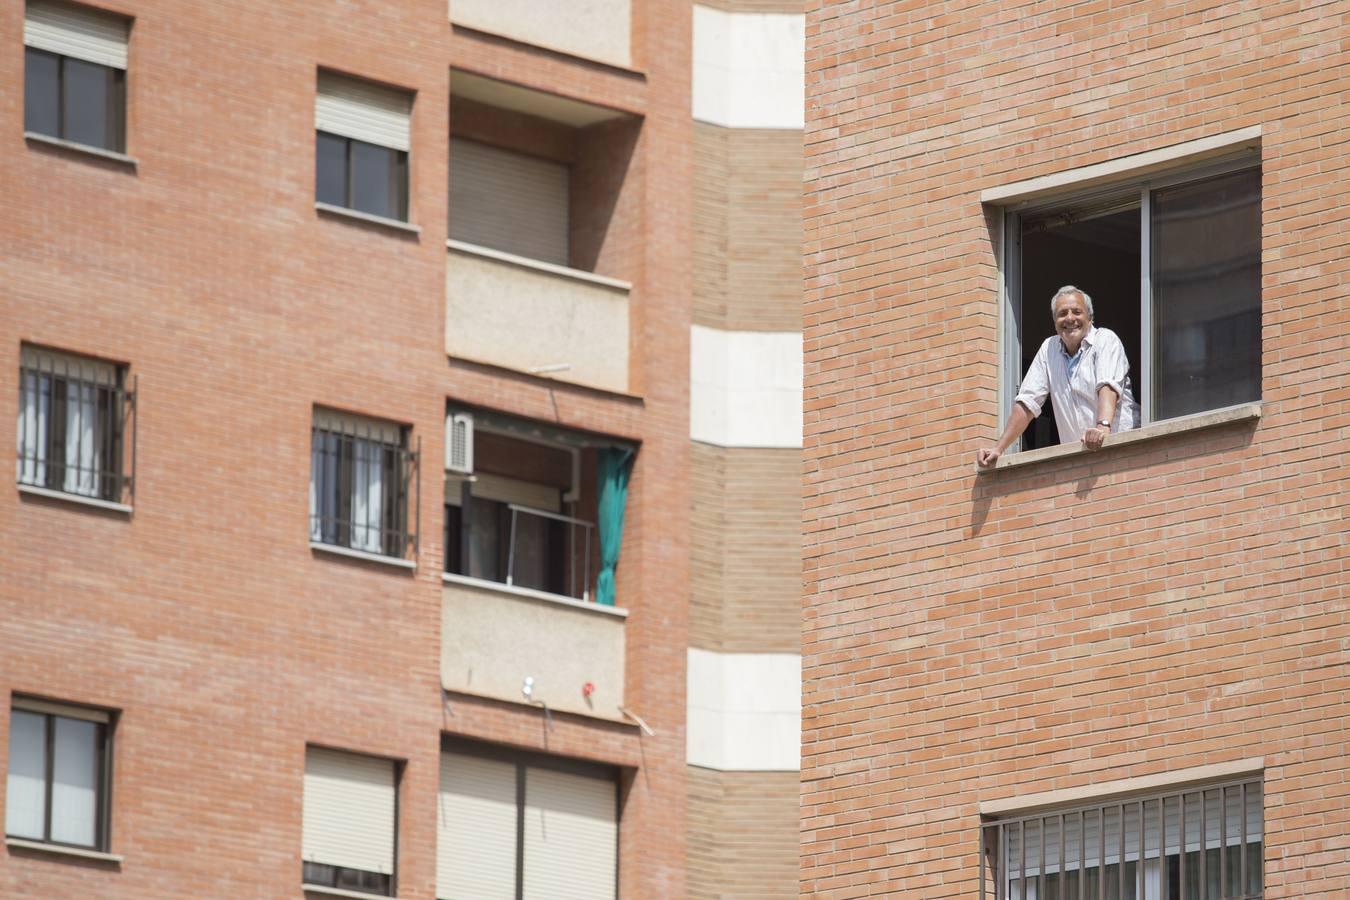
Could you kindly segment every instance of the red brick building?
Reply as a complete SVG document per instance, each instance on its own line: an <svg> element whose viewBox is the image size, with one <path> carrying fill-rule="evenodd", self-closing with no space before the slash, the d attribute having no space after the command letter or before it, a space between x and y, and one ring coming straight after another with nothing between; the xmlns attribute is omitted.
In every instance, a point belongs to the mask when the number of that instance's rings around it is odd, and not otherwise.
<svg viewBox="0 0 1350 900"><path fill-rule="evenodd" d="M367 3L29 0L2 11L0 322L0 451L16 458L15 489L1 496L0 755L6 824L0 895L34 898L392 896L404 898L786 896L795 891L800 451L801 10L787 0L695 6L631 0L555 5L476 0ZM760 688L737 694L747 671Z"/></svg>
<svg viewBox="0 0 1350 900"><path fill-rule="evenodd" d="M1347 472L1338 447L1346 436L1350 222L1348 5L1337 3L821 4L807 14L805 386L805 582L802 893L824 897L986 898L1343 897L1350 895L1350 792L1347 788ZM1050 298L1068 283L1095 297L1096 324L1122 337L1143 427L1110 435L1099 452L1057 443L1049 410L990 472L976 470L976 449L993 446L1032 358L1051 332Z"/></svg>

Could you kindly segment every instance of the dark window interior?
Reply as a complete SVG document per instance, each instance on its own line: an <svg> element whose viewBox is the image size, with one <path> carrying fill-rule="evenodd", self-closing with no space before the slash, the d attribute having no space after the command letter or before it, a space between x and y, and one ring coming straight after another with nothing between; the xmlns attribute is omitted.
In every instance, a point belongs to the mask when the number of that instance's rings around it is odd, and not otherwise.
<svg viewBox="0 0 1350 900"><path fill-rule="evenodd" d="M1049 302L1059 288L1070 283L1089 293L1094 303L1094 325L1114 330L1125 345L1133 382L1139 384L1141 333L1140 303L1141 235L1139 206L1135 205L1101 211L1066 209L1022 221L1021 289L1022 367L1019 377L1025 374L1043 341L1054 334ZM1025 432L1022 449L1032 449L1059 443L1051 402L1047 401L1041 415Z"/></svg>
<svg viewBox="0 0 1350 900"><path fill-rule="evenodd" d="M122 70L31 48L25 48L25 130L115 152L123 152L125 147L125 74Z"/></svg>
<svg viewBox="0 0 1350 900"><path fill-rule="evenodd" d="M407 220L407 153L348 138L318 131L316 145L316 197L318 201L392 219Z"/></svg>
<svg viewBox="0 0 1350 900"><path fill-rule="evenodd" d="M392 893L392 876L368 871L309 862L304 862L302 878L304 883L346 890L357 891L387 896Z"/></svg>

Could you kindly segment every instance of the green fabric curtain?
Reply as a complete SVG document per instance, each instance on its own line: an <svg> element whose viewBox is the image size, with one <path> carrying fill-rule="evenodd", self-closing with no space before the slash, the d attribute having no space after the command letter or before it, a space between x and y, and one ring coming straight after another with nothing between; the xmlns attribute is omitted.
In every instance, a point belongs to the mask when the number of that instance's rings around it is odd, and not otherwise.
<svg viewBox="0 0 1350 900"><path fill-rule="evenodd" d="M598 522L600 553L600 567L596 587L596 603L615 606L615 571L620 553L627 491L634 453L631 449L605 448L598 451L598 479L599 483Z"/></svg>

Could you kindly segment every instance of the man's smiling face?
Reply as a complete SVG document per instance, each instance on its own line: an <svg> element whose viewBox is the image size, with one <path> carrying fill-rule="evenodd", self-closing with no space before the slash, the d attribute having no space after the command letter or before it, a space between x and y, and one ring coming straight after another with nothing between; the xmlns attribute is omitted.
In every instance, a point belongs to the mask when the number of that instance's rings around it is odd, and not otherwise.
<svg viewBox="0 0 1350 900"><path fill-rule="evenodd" d="M1076 293L1070 293L1059 297L1054 304L1054 318L1055 328L1069 352L1075 352L1091 326L1091 319L1081 296Z"/></svg>

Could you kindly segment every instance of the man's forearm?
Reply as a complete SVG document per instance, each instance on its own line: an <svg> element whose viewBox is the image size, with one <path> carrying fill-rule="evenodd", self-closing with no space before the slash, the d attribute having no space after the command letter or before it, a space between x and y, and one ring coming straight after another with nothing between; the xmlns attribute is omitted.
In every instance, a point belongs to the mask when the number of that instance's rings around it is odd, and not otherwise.
<svg viewBox="0 0 1350 900"><path fill-rule="evenodd" d="M1119 398L1114 389L1106 385L1104 385L1098 389L1097 400L1097 422L1113 422Z"/></svg>

